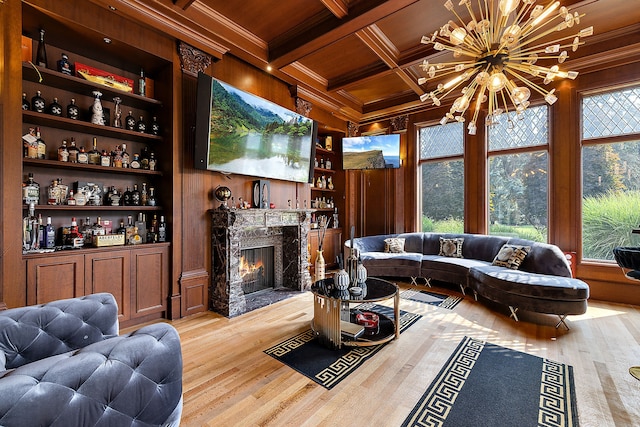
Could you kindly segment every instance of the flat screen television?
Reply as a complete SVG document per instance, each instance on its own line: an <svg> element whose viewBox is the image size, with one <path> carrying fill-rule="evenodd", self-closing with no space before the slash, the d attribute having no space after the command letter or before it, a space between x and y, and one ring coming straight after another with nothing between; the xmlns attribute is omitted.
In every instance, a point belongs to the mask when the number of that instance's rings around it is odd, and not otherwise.
<svg viewBox="0 0 640 427"><path fill-rule="evenodd" d="M388 135L379 135L352 137L346 137L342 139L343 155L343 169L373 169L396 168L400 167L400 134L390 134Z"/></svg>
<svg viewBox="0 0 640 427"><path fill-rule="evenodd" d="M315 142L317 135L317 125L313 120L259 97L236 88L202 73L198 75L195 141L195 168L227 173L307 183L313 179L313 159L315 155Z"/></svg>

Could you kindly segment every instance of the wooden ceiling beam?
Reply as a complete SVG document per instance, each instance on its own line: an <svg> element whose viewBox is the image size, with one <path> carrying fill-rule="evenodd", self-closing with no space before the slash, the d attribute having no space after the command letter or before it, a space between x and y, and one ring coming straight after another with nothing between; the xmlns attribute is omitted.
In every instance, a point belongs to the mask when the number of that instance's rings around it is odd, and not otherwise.
<svg viewBox="0 0 640 427"><path fill-rule="evenodd" d="M185 10L196 0L173 0L174 5L177 7L178 7L183 10Z"/></svg>
<svg viewBox="0 0 640 427"><path fill-rule="evenodd" d="M418 0L369 0L359 2L349 9L349 14L342 20L328 13L311 22L306 22L270 42L269 47L269 64L275 68L281 68L296 61L362 29L418 1Z"/></svg>
<svg viewBox="0 0 640 427"><path fill-rule="evenodd" d="M342 0L320 0L330 12L338 18L344 18L348 13L348 5Z"/></svg>

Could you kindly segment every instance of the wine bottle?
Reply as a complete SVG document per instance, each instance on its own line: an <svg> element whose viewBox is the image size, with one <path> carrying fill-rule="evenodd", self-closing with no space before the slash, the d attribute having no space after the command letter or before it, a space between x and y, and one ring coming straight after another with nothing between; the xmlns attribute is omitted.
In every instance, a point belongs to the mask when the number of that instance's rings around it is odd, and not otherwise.
<svg viewBox="0 0 640 427"><path fill-rule="evenodd" d="M42 67L47 68L47 59L46 48L44 39L45 31L44 29L40 29L40 33L38 45L37 47L36 62L37 65Z"/></svg>

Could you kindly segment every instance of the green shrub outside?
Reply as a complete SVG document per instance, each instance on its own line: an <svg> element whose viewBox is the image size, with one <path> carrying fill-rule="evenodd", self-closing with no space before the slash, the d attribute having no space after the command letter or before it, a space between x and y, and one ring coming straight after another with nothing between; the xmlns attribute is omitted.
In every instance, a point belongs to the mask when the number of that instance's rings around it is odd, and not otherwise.
<svg viewBox="0 0 640 427"><path fill-rule="evenodd" d="M546 229L539 230L532 226L512 226L500 224L495 224L490 226L490 234L503 236L520 238L540 242L547 242ZM457 219L451 218L444 220L436 221L428 217L422 216L422 232L433 232L459 234L464 233L464 223L462 219Z"/></svg>

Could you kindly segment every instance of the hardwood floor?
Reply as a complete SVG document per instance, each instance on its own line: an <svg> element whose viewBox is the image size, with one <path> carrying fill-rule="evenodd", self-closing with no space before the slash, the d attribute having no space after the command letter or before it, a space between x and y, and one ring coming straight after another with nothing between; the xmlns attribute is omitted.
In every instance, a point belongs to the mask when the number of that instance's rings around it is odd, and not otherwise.
<svg viewBox="0 0 640 427"><path fill-rule="evenodd" d="M463 337L469 336L571 365L574 371L580 426L640 426L640 382L628 373L629 366L640 365L640 307L591 300L586 314L568 318L569 330L553 328L558 317L521 313L518 324L509 318L507 308L476 301L468 295L453 311L401 299L401 309L422 314L423 318L384 348L333 389L327 390L262 352L286 338L308 329L313 310L312 293L304 293L286 300L232 319L208 312L171 322L181 335L184 362L184 397L183 426L399 426ZM454 288L433 288L448 293L459 294ZM399 283L403 289L410 285Z"/></svg>

